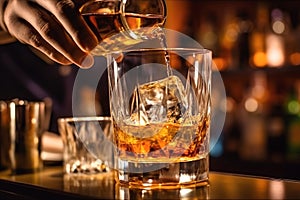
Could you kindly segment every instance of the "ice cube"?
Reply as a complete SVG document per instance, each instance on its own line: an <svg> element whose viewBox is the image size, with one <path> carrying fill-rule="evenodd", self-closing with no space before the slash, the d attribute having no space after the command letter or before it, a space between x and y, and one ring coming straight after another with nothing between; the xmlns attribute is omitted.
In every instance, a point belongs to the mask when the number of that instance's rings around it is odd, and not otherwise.
<svg viewBox="0 0 300 200"><path fill-rule="evenodd" d="M152 82L146 83L137 87L134 91L131 97L130 108L131 116L130 120L132 124L139 125L146 125L152 123L168 122L179 123L181 122L182 118L187 110L187 101L185 92L183 84L179 77L175 76L169 76L167 78Z"/></svg>

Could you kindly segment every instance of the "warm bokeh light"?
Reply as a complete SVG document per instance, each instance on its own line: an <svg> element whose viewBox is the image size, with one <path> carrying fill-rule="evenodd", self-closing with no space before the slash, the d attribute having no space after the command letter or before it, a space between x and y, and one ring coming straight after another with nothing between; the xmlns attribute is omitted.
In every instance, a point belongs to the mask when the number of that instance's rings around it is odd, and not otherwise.
<svg viewBox="0 0 300 200"><path fill-rule="evenodd" d="M281 21L277 20L279 21L275 21L272 26L273 31L278 34L282 34L285 30L285 24Z"/></svg>
<svg viewBox="0 0 300 200"><path fill-rule="evenodd" d="M236 105L235 100L233 98L229 97L227 97L226 100L226 112L229 112L227 113L234 111L234 109Z"/></svg>
<svg viewBox="0 0 300 200"><path fill-rule="evenodd" d="M255 85L257 86L253 87L252 91L252 95L256 97L258 99L263 99L265 95L266 91L265 86L263 85Z"/></svg>
<svg viewBox="0 0 300 200"><path fill-rule="evenodd" d="M245 102L245 106L244 104L246 110L249 112L254 112L258 110L258 103L256 99L252 98L248 98Z"/></svg>
<svg viewBox="0 0 300 200"><path fill-rule="evenodd" d="M269 188L269 192L271 199L284 199L285 195L285 186L283 182L282 181L278 181L274 180L270 182Z"/></svg>
<svg viewBox="0 0 300 200"><path fill-rule="evenodd" d="M225 34L225 39L230 42L236 42L238 37L239 31L238 32L238 27L237 25L232 23L231 25L230 23Z"/></svg>
<svg viewBox="0 0 300 200"><path fill-rule="evenodd" d="M300 65L300 53L298 52L296 52L290 55L290 63L295 66L298 65Z"/></svg>
<svg viewBox="0 0 300 200"><path fill-rule="evenodd" d="M256 67L265 67L267 64L267 57L265 53L263 52L256 52L253 57L253 62Z"/></svg>
<svg viewBox="0 0 300 200"><path fill-rule="evenodd" d="M267 48L267 60L268 66L273 67L278 67L283 65L285 60L284 55L284 48L282 38L274 34L270 34L272 35L267 36L266 42Z"/></svg>
<svg viewBox="0 0 300 200"><path fill-rule="evenodd" d="M221 58L213 58L213 62L218 70L221 71L227 69L228 65L227 67L227 61L226 63L225 59Z"/></svg>

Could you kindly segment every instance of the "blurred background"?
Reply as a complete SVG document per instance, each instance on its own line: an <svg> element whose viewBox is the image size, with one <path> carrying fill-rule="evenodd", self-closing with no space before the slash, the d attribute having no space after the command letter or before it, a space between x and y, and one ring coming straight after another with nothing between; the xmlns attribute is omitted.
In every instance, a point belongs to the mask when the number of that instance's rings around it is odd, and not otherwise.
<svg viewBox="0 0 300 200"><path fill-rule="evenodd" d="M227 113L225 125L220 139L211 154L211 170L267 176L278 178L300 179L300 117L300 1L291 1L241 0L237 1L231 0L167 0L168 12L166 28L177 30L192 37L204 47L212 50L214 61L221 73L225 86L227 97Z"/></svg>

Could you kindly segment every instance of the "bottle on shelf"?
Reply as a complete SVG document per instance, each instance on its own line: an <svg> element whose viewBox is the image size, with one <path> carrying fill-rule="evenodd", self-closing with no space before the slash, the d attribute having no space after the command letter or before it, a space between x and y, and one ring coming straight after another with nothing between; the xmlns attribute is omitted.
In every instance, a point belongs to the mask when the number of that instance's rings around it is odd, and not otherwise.
<svg viewBox="0 0 300 200"><path fill-rule="evenodd" d="M249 17L246 11L241 11L237 14L238 24L238 35L236 44L237 52L237 56L238 64L239 68L246 68L249 66L250 56L250 36L252 33L253 26L252 22Z"/></svg>
<svg viewBox="0 0 300 200"><path fill-rule="evenodd" d="M284 118L282 114L284 113L282 103L276 102L270 102L271 106L269 111L266 117L266 124L267 146L267 156L269 161L273 163L279 163L284 161L286 153L285 146L286 148L286 139L284 131L285 129Z"/></svg>
<svg viewBox="0 0 300 200"><path fill-rule="evenodd" d="M268 93L266 73L259 71L253 74L253 82L250 87L245 94L245 98L241 105L241 109L240 118L242 125L242 131L240 149L240 154L242 159L246 160L261 161L267 158L267 138L265 133L266 131L266 110L268 109L267 104Z"/></svg>
<svg viewBox="0 0 300 200"><path fill-rule="evenodd" d="M288 21L288 14L283 12L282 10L278 8L270 9L268 4L259 4L257 10L256 23L252 33L250 42L251 46L251 58L250 62L251 66L258 67L281 67L285 65L286 61L286 51L285 38L290 36L289 29L290 27Z"/></svg>
<svg viewBox="0 0 300 200"><path fill-rule="evenodd" d="M286 112L286 130L287 144L286 148L287 154L287 159L291 161L298 161L299 163L300 153L300 101L300 80L299 80L294 83L294 87L291 91L285 104Z"/></svg>
<svg viewBox="0 0 300 200"><path fill-rule="evenodd" d="M250 61L251 66L258 67L266 67L267 65L266 47L265 40L268 30L268 6L262 3L258 5L256 12L256 23L251 36L250 43L251 60Z"/></svg>
<svg viewBox="0 0 300 200"><path fill-rule="evenodd" d="M270 30L266 36L266 45L267 65L270 67L280 67L284 66L285 62L285 45L284 34L288 32L288 24L286 21L287 16L285 15L281 9L277 8L276 8L271 11L270 20Z"/></svg>
<svg viewBox="0 0 300 200"><path fill-rule="evenodd" d="M290 29L288 33L286 34L285 35L285 42L287 47L286 52L287 64L291 66L300 66L300 45L299 40L300 42L300 16L299 12L295 10L294 12L294 10L289 13L290 15Z"/></svg>

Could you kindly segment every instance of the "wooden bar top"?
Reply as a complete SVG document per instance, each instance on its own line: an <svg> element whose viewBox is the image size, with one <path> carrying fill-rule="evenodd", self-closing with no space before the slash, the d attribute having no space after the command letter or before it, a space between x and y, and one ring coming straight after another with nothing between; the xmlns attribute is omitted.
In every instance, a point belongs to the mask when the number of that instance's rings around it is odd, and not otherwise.
<svg viewBox="0 0 300 200"><path fill-rule="evenodd" d="M112 172L95 175L85 175L81 176L75 175L67 175L63 174L62 167L47 167L41 171L36 173L19 175L12 175L8 170L0 172L0 195L1 199L56 199L122 199L300 199L300 182L297 181L273 179L258 177L210 172L209 179L209 186L193 188L186 188L170 190L152 190L130 189L122 187L115 183Z"/></svg>

